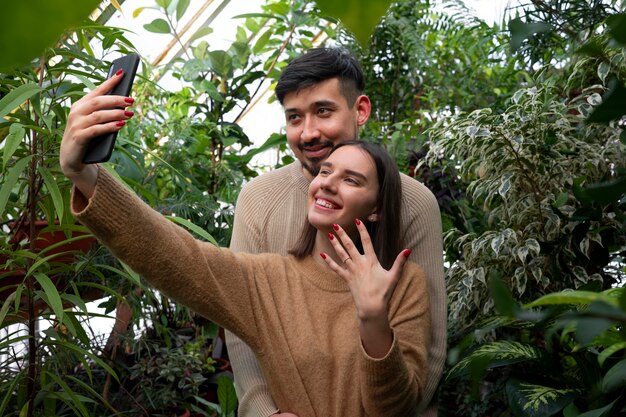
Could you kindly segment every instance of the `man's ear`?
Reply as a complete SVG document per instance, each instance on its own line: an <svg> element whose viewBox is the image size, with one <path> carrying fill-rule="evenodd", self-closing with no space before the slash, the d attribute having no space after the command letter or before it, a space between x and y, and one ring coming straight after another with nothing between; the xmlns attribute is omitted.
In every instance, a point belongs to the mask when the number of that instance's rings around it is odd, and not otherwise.
<svg viewBox="0 0 626 417"><path fill-rule="evenodd" d="M371 113L371 103L369 97L365 95L360 95L356 100L355 104L355 108L357 113L357 126L361 126L365 124L369 118Z"/></svg>

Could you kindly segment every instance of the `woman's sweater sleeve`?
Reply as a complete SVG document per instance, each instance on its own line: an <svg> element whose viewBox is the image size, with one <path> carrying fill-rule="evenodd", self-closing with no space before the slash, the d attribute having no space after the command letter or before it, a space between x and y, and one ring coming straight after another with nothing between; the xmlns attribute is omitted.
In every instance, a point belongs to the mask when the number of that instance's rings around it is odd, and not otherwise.
<svg viewBox="0 0 626 417"><path fill-rule="evenodd" d="M255 335L254 296L250 289L255 286L248 285L250 278L247 262L230 251L196 239L184 229L176 225L151 208L104 170L100 168L95 194L88 200L74 187L71 203L74 216L96 236L98 240L110 249L113 255L128 265L156 288L176 301L189 307L200 314L224 327L228 328L254 347Z"/></svg>
<svg viewBox="0 0 626 417"><path fill-rule="evenodd" d="M390 322L394 337L391 349L385 357L378 359L370 358L363 348L360 357L361 390L365 412L368 416L391 417L414 416L419 402L424 394L424 390L427 385L428 365L428 347L430 336L430 312L426 277L422 269L412 263L408 263L398 286L395 290L389 310Z"/></svg>

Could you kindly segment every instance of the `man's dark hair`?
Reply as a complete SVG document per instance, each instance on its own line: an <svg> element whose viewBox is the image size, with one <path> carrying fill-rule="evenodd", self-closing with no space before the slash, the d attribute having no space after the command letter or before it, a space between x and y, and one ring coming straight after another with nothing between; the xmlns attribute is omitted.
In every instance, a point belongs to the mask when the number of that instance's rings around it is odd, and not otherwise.
<svg viewBox="0 0 626 417"><path fill-rule="evenodd" d="M360 64L346 48L333 47L335 48L315 48L309 50L289 63L282 72L275 89L276 95L282 106L286 93L296 92L329 79L338 78L340 83L341 92L350 106L354 104L358 96L362 94L364 87L364 79Z"/></svg>
<svg viewBox="0 0 626 417"><path fill-rule="evenodd" d="M366 226L371 238L375 252L381 265L386 269L390 269L401 249L400 245L401 203L401 179L396 163L386 150L381 146L360 140L350 140L338 144L333 147L331 154L340 147L347 146L355 146L366 152L374 162L376 169L379 187L376 203L377 211L379 218L377 222L370 222L366 219L361 219ZM316 229L308 221L296 246L288 252L296 257L302 258L311 254L315 243ZM362 254L362 246L359 238L354 242Z"/></svg>

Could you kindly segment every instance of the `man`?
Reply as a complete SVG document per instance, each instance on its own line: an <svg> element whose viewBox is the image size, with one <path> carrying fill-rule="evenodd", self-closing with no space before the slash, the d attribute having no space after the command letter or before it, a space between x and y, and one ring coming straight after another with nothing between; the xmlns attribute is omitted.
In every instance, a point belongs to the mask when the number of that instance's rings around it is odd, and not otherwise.
<svg viewBox="0 0 626 417"><path fill-rule="evenodd" d="M294 60L285 68L275 89L278 100L284 107L287 140L297 159L293 164L255 178L243 188L237 201L231 249L240 252L257 253L270 252L284 254L293 247L307 219L306 200L308 186L335 143L358 137L358 129L369 119L371 108L370 98L362 94L364 82L360 65L346 50L335 48L320 48L311 50ZM421 408L429 407L422 415L436 416L436 406L430 403L443 370L446 353L447 318L440 214L436 199L424 185L402 174L402 246L412 249L411 260L421 265L427 274L431 309L432 331L429 352L429 374ZM239 412L240 417L294 417L288 410L278 410L274 404L255 355L243 342L227 331L226 339L240 403Z"/></svg>

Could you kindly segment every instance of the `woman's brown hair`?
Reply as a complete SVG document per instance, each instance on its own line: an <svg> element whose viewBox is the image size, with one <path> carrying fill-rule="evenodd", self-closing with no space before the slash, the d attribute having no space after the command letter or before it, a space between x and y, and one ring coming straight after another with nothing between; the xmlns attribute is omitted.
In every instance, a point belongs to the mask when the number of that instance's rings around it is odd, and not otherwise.
<svg viewBox="0 0 626 417"><path fill-rule="evenodd" d="M366 152L374 162L377 174L379 187L376 204L378 217L378 221L372 223L366 219L362 219L371 237L374 249L381 265L386 269L390 269L401 249L400 244L400 233L401 181L399 172L395 162L384 148L378 145L360 140L351 140L337 144L333 147L331 154L336 150L344 146L355 146ZM299 240L289 253L299 258L308 256L313 252L317 230L308 221ZM362 247L359 237L354 243L362 253Z"/></svg>

